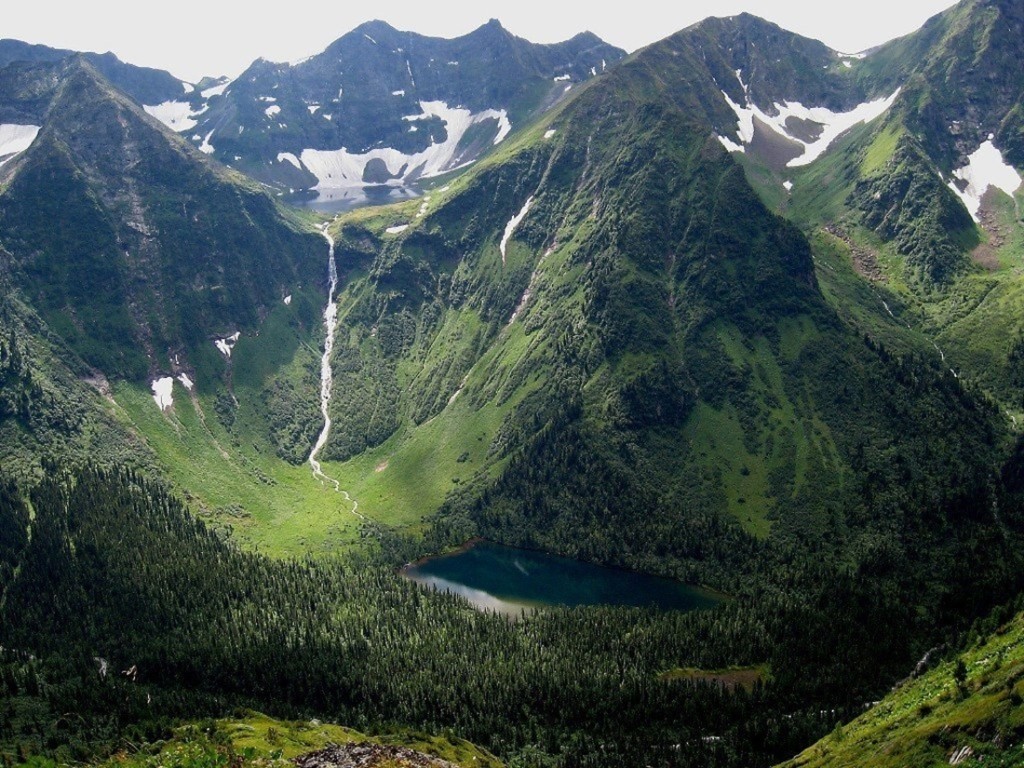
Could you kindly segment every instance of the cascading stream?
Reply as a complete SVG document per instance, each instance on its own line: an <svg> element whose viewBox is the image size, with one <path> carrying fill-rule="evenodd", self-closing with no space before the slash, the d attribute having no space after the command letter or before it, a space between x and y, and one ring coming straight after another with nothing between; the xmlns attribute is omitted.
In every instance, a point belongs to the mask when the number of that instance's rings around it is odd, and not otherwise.
<svg viewBox="0 0 1024 768"><path fill-rule="evenodd" d="M367 519L358 510L358 502L352 498L348 492L341 489L339 481L326 475L317 457L327 442L331 426L329 411L333 382L333 374L330 361L333 352L335 332L337 325L337 307L335 301L338 280L333 239L327 231L327 225L324 225L322 233L329 245L328 262L329 288L327 304L323 313L325 333L324 351L321 360L321 381L320 404L324 425L308 458L314 477L333 485L336 492L343 494L346 500L352 503L352 513L362 519Z"/></svg>

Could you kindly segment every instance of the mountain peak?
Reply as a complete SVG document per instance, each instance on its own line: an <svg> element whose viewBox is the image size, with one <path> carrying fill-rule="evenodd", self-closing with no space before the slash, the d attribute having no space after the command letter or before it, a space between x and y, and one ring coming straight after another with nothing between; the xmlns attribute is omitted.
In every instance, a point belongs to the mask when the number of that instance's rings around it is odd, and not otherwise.
<svg viewBox="0 0 1024 768"><path fill-rule="evenodd" d="M396 33L400 31L385 21L378 19L374 19L365 22L352 29L352 33L372 34L375 33Z"/></svg>

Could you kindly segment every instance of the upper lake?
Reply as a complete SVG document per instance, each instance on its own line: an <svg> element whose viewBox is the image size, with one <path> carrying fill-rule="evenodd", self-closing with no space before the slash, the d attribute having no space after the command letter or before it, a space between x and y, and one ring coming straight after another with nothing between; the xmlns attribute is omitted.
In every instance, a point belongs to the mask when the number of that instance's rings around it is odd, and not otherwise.
<svg viewBox="0 0 1024 768"><path fill-rule="evenodd" d="M453 553L426 559L406 567L402 573L409 579L441 591L449 591L463 596L478 608L509 614L544 606L618 605L687 611L710 608L721 602L723 597L710 591L670 579L618 569L604 567L539 552L518 549L480 540Z"/></svg>

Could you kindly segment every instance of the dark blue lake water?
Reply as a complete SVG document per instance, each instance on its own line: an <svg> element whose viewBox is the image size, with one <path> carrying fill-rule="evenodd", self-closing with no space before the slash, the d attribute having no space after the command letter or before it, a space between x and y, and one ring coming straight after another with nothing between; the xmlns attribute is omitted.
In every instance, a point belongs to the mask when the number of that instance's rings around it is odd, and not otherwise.
<svg viewBox="0 0 1024 768"><path fill-rule="evenodd" d="M543 553L516 549L481 540L454 553L427 559L406 567L403 572L407 578L435 589L460 594L480 609L516 614L523 610L552 605L576 606L587 605L651 606L664 610L689 611L710 608L721 602L721 597L707 590L670 579L599 566Z"/></svg>

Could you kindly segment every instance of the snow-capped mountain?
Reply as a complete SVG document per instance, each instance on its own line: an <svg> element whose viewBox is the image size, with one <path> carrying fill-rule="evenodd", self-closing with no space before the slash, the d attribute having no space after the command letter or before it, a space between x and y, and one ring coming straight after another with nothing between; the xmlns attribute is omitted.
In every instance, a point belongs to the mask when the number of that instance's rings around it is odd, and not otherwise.
<svg viewBox="0 0 1024 768"><path fill-rule="evenodd" d="M294 64L257 60L234 81L221 80L163 102L146 104L146 110L192 142L196 147L266 183L294 190L347 188L368 185L403 185L466 166L522 125L569 94L574 86L599 75L625 55L588 32L556 45L537 45L512 35L495 20L457 39L438 39L401 31L377 20L362 25L314 56Z"/></svg>

